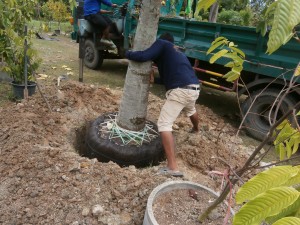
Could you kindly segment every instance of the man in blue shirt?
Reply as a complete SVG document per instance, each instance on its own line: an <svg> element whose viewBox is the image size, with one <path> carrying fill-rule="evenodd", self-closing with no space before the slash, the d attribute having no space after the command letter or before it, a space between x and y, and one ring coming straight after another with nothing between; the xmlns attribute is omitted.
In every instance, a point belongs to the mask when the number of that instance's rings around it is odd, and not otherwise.
<svg viewBox="0 0 300 225"><path fill-rule="evenodd" d="M191 121L193 126L191 132L196 133L200 131L198 127L199 121L195 106L195 103L199 96L200 88L199 81L187 57L183 53L179 51L173 43L174 39L172 35L168 33L164 33L147 49L143 51L126 51L126 58L139 62L153 61L157 65L160 78L160 83L164 84L166 91L166 101L161 110L157 125L162 138L162 142L165 152L167 160L167 168L160 169L160 174L168 174L174 176L182 177L183 173L178 170L175 154L175 143L172 131L172 127L174 122L179 115L181 111L184 111Z"/></svg>
<svg viewBox="0 0 300 225"><path fill-rule="evenodd" d="M112 3L110 0L85 0L84 3L84 18L89 21L94 25L101 28L103 34L102 35L101 43L108 45L112 47L115 47L114 43L110 40L109 39L109 33L110 25L112 22L110 18L102 15L101 12L101 5L102 3L110 7L117 7L117 5Z"/></svg>

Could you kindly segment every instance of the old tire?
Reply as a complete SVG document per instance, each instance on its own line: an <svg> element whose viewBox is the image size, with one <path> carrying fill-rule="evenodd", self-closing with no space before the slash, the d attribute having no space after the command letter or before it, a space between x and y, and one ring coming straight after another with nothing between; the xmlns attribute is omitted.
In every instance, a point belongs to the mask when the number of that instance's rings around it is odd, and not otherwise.
<svg viewBox="0 0 300 225"><path fill-rule="evenodd" d="M268 132L269 132L270 126L268 119L268 115L271 107L276 99L280 91L276 89L268 89L259 94L263 90L259 90L251 94L251 98L249 95L242 105L242 109L243 117L246 113L251 105L253 99L254 100L257 95L259 95L251 108L244 121L243 125L249 135L258 140L262 141L265 137ZM295 101L291 96L287 96L283 101L279 109L277 117L279 119L289 109L295 105Z"/></svg>
<svg viewBox="0 0 300 225"><path fill-rule="evenodd" d="M95 69L100 68L103 62L103 57L100 51L98 51L94 43L91 39L86 39L84 45L84 49L85 53L84 58L84 62L85 66L91 69Z"/></svg>
<svg viewBox="0 0 300 225"><path fill-rule="evenodd" d="M138 167L141 167L158 164L163 158L163 149L160 136L156 138L149 143L145 143L140 146L132 145L128 145L122 146L115 143L115 142L105 138L100 137L99 132L99 125L104 122L104 120L108 118L109 112L99 117L94 121L92 122L90 126L87 130L86 137L86 150L84 155L90 158L97 158L99 161L104 162L113 161L121 166L125 166L134 165ZM155 128L157 130L155 123L150 122Z"/></svg>

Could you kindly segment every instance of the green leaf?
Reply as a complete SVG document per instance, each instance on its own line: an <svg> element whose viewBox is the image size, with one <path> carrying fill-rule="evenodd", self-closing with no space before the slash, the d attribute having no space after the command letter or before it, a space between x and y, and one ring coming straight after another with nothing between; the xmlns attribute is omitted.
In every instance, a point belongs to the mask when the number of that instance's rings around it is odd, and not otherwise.
<svg viewBox="0 0 300 225"><path fill-rule="evenodd" d="M231 58L237 66L237 64L239 65L243 65L244 60L236 54L234 53L229 53L225 55L224 56L224 57Z"/></svg>
<svg viewBox="0 0 300 225"><path fill-rule="evenodd" d="M221 50L213 55L210 59L209 61L211 64L215 62L217 60L223 56L227 53L228 53L228 50L224 49Z"/></svg>
<svg viewBox="0 0 300 225"><path fill-rule="evenodd" d="M199 1L198 2L196 8L195 15L197 16L199 13L201 9L207 10L210 6L216 2L216 0L201 0Z"/></svg>
<svg viewBox="0 0 300 225"><path fill-rule="evenodd" d="M240 65L238 66L234 66L232 69L232 71L240 75L240 73L243 69L244 68Z"/></svg>
<svg viewBox="0 0 300 225"><path fill-rule="evenodd" d="M293 149L292 154L294 154L298 151L300 142L300 133L297 133L293 135L290 139L291 143L292 141L291 146L293 146Z"/></svg>
<svg viewBox="0 0 300 225"><path fill-rule="evenodd" d="M258 195L262 193L271 188L281 186L282 184L287 182L290 178L298 173L298 169L289 165L287 166L279 166L271 168L258 174L252 178L241 187L238 191L236 195L236 204L240 204L248 200L250 200L254 198Z"/></svg>
<svg viewBox="0 0 300 225"><path fill-rule="evenodd" d="M284 127L290 122L286 119L275 128L278 130L280 130L284 128Z"/></svg>
<svg viewBox="0 0 300 225"><path fill-rule="evenodd" d="M273 223L281 218L283 218L283 217L292 215L296 214L297 211L300 207L300 197L298 197L298 199L292 204L286 208L281 211L281 212L276 215L269 217L266 218L266 220L267 222L272 224Z"/></svg>
<svg viewBox="0 0 300 225"><path fill-rule="evenodd" d="M265 15L267 15L271 13L272 15L276 9L277 5L278 2L276 1L274 2L270 5L268 7L265 13Z"/></svg>
<svg viewBox="0 0 300 225"><path fill-rule="evenodd" d="M286 150L283 143L280 143L279 146L279 156L281 161L285 159L286 154Z"/></svg>
<svg viewBox="0 0 300 225"><path fill-rule="evenodd" d="M300 65L298 66L297 67L295 70L294 76L299 76L300 74ZM297 115L300 115L300 113L299 111Z"/></svg>
<svg viewBox="0 0 300 225"><path fill-rule="evenodd" d="M275 215L282 211L282 210L295 202L299 198L300 194L298 191L293 188L289 187L277 187L266 191L244 205L242 207L235 215L233 219L233 225L246 225L259 224L266 218L270 216Z"/></svg>
<svg viewBox="0 0 300 225"><path fill-rule="evenodd" d="M225 37L221 36L219 37L218 37L213 41L211 45L217 44L216 43L221 41L225 43L227 43L227 39Z"/></svg>
<svg viewBox="0 0 300 225"><path fill-rule="evenodd" d="M283 218L272 224L275 225L299 225L300 223L300 218L294 217L287 217Z"/></svg>
<svg viewBox="0 0 300 225"><path fill-rule="evenodd" d="M291 146L289 141L285 141L286 150L287 154L287 158L290 158L292 154L292 151Z"/></svg>
<svg viewBox="0 0 300 225"><path fill-rule="evenodd" d="M219 42L212 43L211 47L209 48L206 54L209 54L210 53L220 46L225 44L225 42L223 41L217 41Z"/></svg>
<svg viewBox="0 0 300 225"><path fill-rule="evenodd" d="M245 53L239 49L233 46L229 46L229 47L240 55L244 58L245 58Z"/></svg>
<svg viewBox="0 0 300 225"><path fill-rule="evenodd" d="M232 82L236 80L240 77L240 74L234 73L234 74L226 79L227 80L225 81Z"/></svg>
<svg viewBox="0 0 300 225"><path fill-rule="evenodd" d="M223 66L225 67L233 67L234 66L234 62L230 61L232 62L228 62L228 63Z"/></svg>
<svg viewBox="0 0 300 225"><path fill-rule="evenodd" d="M230 82L234 81L239 78L240 74L233 71L230 71L224 75L223 78L226 78L226 81Z"/></svg>
<svg viewBox="0 0 300 225"><path fill-rule="evenodd" d="M298 166L299 167L295 167L293 168L298 168L298 172L297 174L293 176L284 183L283 182L282 186L290 186L299 185L300 183L300 167Z"/></svg>
<svg viewBox="0 0 300 225"><path fill-rule="evenodd" d="M269 40L267 46L268 46L267 51L268 54L272 54L275 51L283 44L287 41L295 26L300 23L300 0L278 0L277 3L274 15L274 18L271 31L269 35Z"/></svg>

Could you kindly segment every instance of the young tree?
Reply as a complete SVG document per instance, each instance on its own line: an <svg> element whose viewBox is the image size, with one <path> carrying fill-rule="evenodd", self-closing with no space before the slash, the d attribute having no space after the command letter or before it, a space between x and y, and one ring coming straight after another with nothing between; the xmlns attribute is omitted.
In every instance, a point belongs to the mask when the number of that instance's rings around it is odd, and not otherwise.
<svg viewBox="0 0 300 225"><path fill-rule="evenodd" d="M43 5L43 12L45 16L58 22L59 30L61 29L60 24L61 26L61 22L66 21L69 14L68 8L66 4L61 0L50 0Z"/></svg>
<svg viewBox="0 0 300 225"><path fill-rule="evenodd" d="M146 120L149 86L149 75L151 71L151 62L139 63L130 61L127 72L125 82L123 94L120 106L117 124L123 128L134 131L138 131L144 128ZM143 50L149 47L155 41L160 13L161 0L152 0L154 1L142 0L139 20L135 37L133 50Z"/></svg>

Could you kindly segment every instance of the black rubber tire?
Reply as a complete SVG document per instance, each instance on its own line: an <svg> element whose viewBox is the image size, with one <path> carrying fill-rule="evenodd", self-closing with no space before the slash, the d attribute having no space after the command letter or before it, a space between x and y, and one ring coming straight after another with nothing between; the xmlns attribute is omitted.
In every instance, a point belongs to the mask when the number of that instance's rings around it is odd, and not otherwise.
<svg viewBox="0 0 300 225"><path fill-rule="evenodd" d="M96 69L100 68L103 62L103 54L101 54L101 52L97 50L95 45L93 41L90 39L86 39L84 45L84 62L85 66L91 69Z"/></svg>
<svg viewBox="0 0 300 225"><path fill-rule="evenodd" d="M261 141L265 138L266 134L269 132L270 126L268 119L266 117L268 114L270 108L273 104L280 91L276 89L268 89L259 94L263 90L259 90L251 94L251 98L249 95L242 105L242 113L244 116L251 105L253 99L254 100L255 96L260 95L256 100L251 109L245 118L243 126L244 126L248 134L254 138ZM290 96L286 96L282 103L280 108L278 112L277 118L280 118L287 110L295 105L295 100ZM260 115L264 112L264 115Z"/></svg>
<svg viewBox="0 0 300 225"><path fill-rule="evenodd" d="M131 145L122 146L117 144L111 140L100 137L99 132L99 124L103 123L110 113L106 113L95 120L87 130L86 137L86 150L84 156L91 158L97 158L99 161L104 162L112 161L122 166L126 166L133 165L137 167L143 167L151 165L157 165L164 157L164 153L162 145L160 136L153 140L149 143L145 143L141 146ZM157 126L153 123L149 121L154 126L157 132Z"/></svg>

